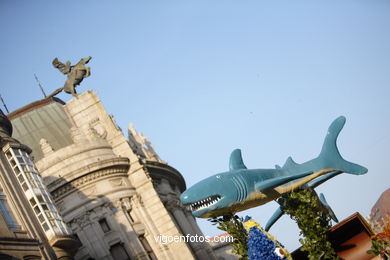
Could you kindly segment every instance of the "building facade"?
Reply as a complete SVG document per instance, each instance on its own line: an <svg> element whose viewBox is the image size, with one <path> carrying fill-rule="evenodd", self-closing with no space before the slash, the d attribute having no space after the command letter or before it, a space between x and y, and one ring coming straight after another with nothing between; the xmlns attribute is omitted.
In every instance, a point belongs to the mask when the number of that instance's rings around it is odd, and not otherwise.
<svg viewBox="0 0 390 260"><path fill-rule="evenodd" d="M390 222L390 188L389 188L382 193L372 208L371 211L370 215L368 216L368 220L375 233L378 233L383 232L384 227Z"/></svg>
<svg viewBox="0 0 390 260"><path fill-rule="evenodd" d="M65 103L56 98L48 98L30 104L9 114L14 129L15 137L32 148L32 156L46 186L65 223L83 244L74 257L81 260L94 259L215 259L213 251L207 243L192 241L178 241L170 243L161 243L160 236L202 236L193 216L179 204L179 195L186 189L184 179L178 171L160 159L148 139L137 131L130 125L128 131L129 137L125 137L111 115L107 113L98 97L91 91L87 91Z"/></svg>
<svg viewBox="0 0 390 260"><path fill-rule="evenodd" d="M36 167L30 157L31 149L12 137L12 126L9 120L0 109L0 144L1 148L0 155L0 259L73 259L73 256L80 244L78 240L73 237L58 212L50 196Z"/></svg>

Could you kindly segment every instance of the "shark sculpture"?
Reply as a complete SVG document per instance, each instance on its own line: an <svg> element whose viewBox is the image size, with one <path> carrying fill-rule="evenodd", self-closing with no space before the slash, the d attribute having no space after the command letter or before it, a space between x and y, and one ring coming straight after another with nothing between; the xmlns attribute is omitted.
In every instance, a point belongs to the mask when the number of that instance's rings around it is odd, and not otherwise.
<svg viewBox="0 0 390 260"><path fill-rule="evenodd" d="M180 199L182 204L189 207L192 212L193 216L203 218L211 218L234 213L270 202L279 198L284 194L300 188L314 188L329 179L343 172L357 175L361 175L367 172L366 168L343 159L339 152L336 144L337 138L346 121L345 117L341 116L332 122L329 128L321 151L318 157L301 164L295 163L290 156L283 167L277 166L273 169L247 169L242 159L241 151L238 148L231 153L229 165L229 171L217 174L200 181L181 194ZM282 209L278 209L278 210L271 219L270 226L283 214ZM320 197L325 210L331 211L322 194Z"/></svg>

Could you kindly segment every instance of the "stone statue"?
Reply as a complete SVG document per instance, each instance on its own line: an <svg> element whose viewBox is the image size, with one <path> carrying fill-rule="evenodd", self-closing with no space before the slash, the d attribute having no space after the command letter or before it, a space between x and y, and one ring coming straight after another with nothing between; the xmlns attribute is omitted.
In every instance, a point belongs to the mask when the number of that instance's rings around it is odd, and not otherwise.
<svg viewBox="0 0 390 260"><path fill-rule="evenodd" d="M90 57L83 58L75 65L71 65L70 61L68 61L64 64L57 59L59 58L55 58L52 63L54 67L64 74L67 75L67 79L63 87L56 90L51 94L47 97L52 97L64 90L65 92L74 96L77 96L76 89L75 89L82 81L86 77L90 76L90 67L85 66L91 59L93 57L89 56Z"/></svg>

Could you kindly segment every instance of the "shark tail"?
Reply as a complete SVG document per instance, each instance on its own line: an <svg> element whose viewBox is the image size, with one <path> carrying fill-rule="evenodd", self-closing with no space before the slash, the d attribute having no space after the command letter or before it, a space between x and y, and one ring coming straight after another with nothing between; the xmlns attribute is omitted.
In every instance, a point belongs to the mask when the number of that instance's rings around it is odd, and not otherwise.
<svg viewBox="0 0 390 260"><path fill-rule="evenodd" d="M356 175L361 175L367 173L367 168L354 163L349 162L343 159L337 147L337 138L345 123L347 119L343 116L340 116L331 123L333 124L330 125L326 136L324 142L321 152L317 159L324 169L329 168Z"/></svg>

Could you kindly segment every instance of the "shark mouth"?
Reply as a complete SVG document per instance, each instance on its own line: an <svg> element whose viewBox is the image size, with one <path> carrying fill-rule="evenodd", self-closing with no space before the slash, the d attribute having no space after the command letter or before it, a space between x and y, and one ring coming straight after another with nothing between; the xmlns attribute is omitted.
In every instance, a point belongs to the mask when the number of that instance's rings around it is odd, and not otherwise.
<svg viewBox="0 0 390 260"><path fill-rule="evenodd" d="M194 212L207 208L215 204L222 199L220 195L213 195L198 201L190 204L187 208L193 212Z"/></svg>

